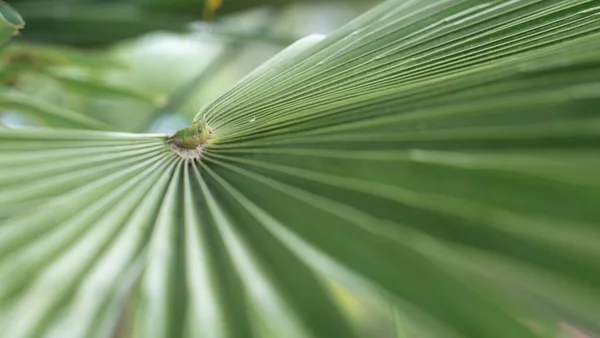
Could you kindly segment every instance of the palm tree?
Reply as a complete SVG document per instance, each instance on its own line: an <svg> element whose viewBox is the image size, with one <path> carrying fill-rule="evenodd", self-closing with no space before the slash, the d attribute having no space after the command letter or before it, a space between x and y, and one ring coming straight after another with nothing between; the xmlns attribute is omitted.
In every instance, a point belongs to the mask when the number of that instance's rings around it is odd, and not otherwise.
<svg viewBox="0 0 600 338"><path fill-rule="evenodd" d="M600 210L600 175L598 170L600 85L600 1L564 0L525 1L425 0L387 0L330 35L304 37L264 64L200 111L190 126L172 135L110 132L111 127L96 117L65 110L4 87L0 105L62 128L0 129L0 326L4 337L350 337L359 335L347 310L331 290L340 287L381 299L392 306L400 337L558 337L560 326L600 335ZM4 3L0 7L3 40L23 25L17 14Z"/></svg>

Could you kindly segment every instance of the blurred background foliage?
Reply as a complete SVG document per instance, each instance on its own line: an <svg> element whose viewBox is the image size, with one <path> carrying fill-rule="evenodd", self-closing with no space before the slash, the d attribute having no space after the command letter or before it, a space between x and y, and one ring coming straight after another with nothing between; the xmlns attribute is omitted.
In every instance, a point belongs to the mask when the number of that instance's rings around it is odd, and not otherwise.
<svg viewBox="0 0 600 338"><path fill-rule="evenodd" d="M41 121L26 117L29 109L45 109L58 114L83 114L101 123L94 123L94 128L136 132L172 132L187 125L202 106L216 97L250 71L300 37L313 33L327 34L377 3L373 0L335 1L298 1L276 0L232 1L201 0L73 1L48 1L16 0L9 3L27 20L27 28L8 45L0 56L0 82L5 87L0 97L0 122L8 126L45 125L52 127L70 127L63 119Z"/></svg>

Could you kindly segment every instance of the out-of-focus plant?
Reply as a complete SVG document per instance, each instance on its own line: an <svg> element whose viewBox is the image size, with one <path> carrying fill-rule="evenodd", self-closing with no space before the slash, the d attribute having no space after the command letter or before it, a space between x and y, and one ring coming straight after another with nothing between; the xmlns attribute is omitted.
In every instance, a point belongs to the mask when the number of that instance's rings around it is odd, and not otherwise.
<svg viewBox="0 0 600 338"><path fill-rule="evenodd" d="M11 7L7 4L3 2L0 2L0 45L4 44L12 36L18 34L19 30L24 27L24 22L20 15Z"/></svg>
<svg viewBox="0 0 600 338"><path fill-rule="evenodd" d="M170 30L184 32L190 22L201 19L217 20L240 12L258 7L280 8L290 4L290 0L246 0L240 1L218 0L185 0L181 1L165 0L78 0L74 1L68 0L14 0L10 2L27 18L28 26L27 37L39 41L47 41L85 45L115 42L122 39L135 37L145 33L157 30ZM380 0L363 0L341 1L335 2L366 3L375 3ZM320 3L324 1L314 0L296 0L295 2Z"/></svg>

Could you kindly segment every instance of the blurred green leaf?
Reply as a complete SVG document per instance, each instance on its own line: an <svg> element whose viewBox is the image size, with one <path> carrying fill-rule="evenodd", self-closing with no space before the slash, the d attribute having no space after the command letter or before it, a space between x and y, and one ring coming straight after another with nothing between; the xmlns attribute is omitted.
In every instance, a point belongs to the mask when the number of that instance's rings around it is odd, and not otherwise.
<svg viewBox="0 0 600 338"><path fill-rule="evenodd" d="M4 67L19 67L25 70L35 70L49 67L72 66L83 67L87 69L97 69L124 68L123 64L118 62L105 53L98 50L87 51L59 45L50 45L16 42L6 47L0 55L1 65Z"/></svg>
<svg viewBox="0 0 600 338"><path fill-rule="evenodd" d="M33 40L67 44L88 45L103 44L134 37L156 30L163 30L184 31L187 23L193 18L165 14L158 11L149 11L130 3L90 2L79 3L55 1L35 1L17 1L14 5L27 20L28 25L23 37L27 39Z"/></svg>
<svg viewBox="0 0 600 338"><path fill-rule="evenodd" d="M295 42L296 39L290 36L275 33L268 30L270 23L268 20L263 20L267 22L261 22L262 28L249 31L243 27L238 27L239 23L223 21L219 22L207 22L197 23L192 26L192 31L197 33L198 37L200 38L204 37L208 39L212 36L214 38L218 38L226 43L234 44L239 42L243 42L247 43L252 42L258 42L279 45L285 47Z"/></svg>
<svg viewBox="0 0 600 338"><path fill-rule="evenodd" d="M218 74L222 74L224 69L237 59L239 55L247 45L248 41L242 36L237 36L229 36L230 40L222 42L224 45L219 52L219 56L214 58L194 76L179 86L168 99L166 105L158 107L152 115L159 118L175 112L179 112L194 96L197 96L197 92L203 87L211 86ZM263 20L253 34L255 36L262 36L268 33L268 29L269 25L272 20ZM274 61L270 61L260 67L267 67ZM229 25L225 25L222 27L229 27ZM295 47L289 50L298 49ZM209 27L213 29L215 25ZM311 39L303 39L305 41Z"/></svg>
<svg viewBox="0 0 600 338"><path fill-rule="evenodd" d="M125 86L120 86L116 84L111 84L107 83L88 75L76 74L69 74L68 72L64 72L49 70L41 72L45 75L55 80L62 85L66 87L72 92L85 94L98 97L104 96L113 97L131 98L154 103L156 99L153 94L138 90Z"/></svg>
<svg viewBox="0 0 600 338"><path fill-rule="evenodd" d="M205 71L206 63L215 58L218 47L200 42L193 37L170 34L162 34L147 37L118 45L107 51L93 53L89 51L81 52L51 45L12 44L0 58L0 68L1 80L7 85L41 101L68 110L72 110L102 121L118 130L146 130L155 117L152 112L169 102L169 95L181 82L185 82L195 73ZM197 107L189 111L188 115L197 113Z"/></svg>
<svg viewBox="0 0 600 338"><path fill-rule="evenodd" d="M16 11L4 1L0 1L0 46L2 45L13 36L19 33L19 30L24 27L25 23L17 11Z"/></svg>
<svg viewBox="0 0 600 338"><path fill-rule="evenodd" d="M407 326L399 311L393 308L393 315L396 333L396 338L410 338L410 337L407 330Z"/></svg>
<svg viewBox="0 0 600 338"><path fill-rule="evenodd" d="M110 43L120 40L134 37L154 31L163 30L182 32L189 29L188 24L197 21L218 18L242 11L267 6L276 8L290 4L290 0L258 0L250 1L192 0L177 1L169 0L107 1L15 0L14 5L27 20L28 28L23 37L28 39L58 43L81 45L93 45ZM288 38L271 33L258 36L228 27L221 23L214 26L215 33L224 35L251 38L278 44L289 42ZM376 3L380 0L352 0L356 2ZM300 2L321 2L313 0L303 0Z"/></svg>
<svg viewBox="0 0 600 338"><path fill-rule="evenodd" d="M39 119L52 126L67 128L77 128L103 130L112 129L109 125L105 124L90 117L55 106L35 99L27 95L14 91L4 91L0 93L0 110L14 109Z"/></svg>
<svg viewBox="0 0 600 338"><path fill-rule="evenodd" d="M201 110L195 121L208 124L211 137L190 150L162 135L66 130L0 130L0 281L0 328L7 337L105 337L122 334L135 337L350 337L358 335L330 291L329 279L342 284L358 279L387 297L388 302L437 336L517 338L542 336L562 324L598 334L600 294L600 221L599 122L597 108L600 104L600 19L597 0L526 1L426 0L411 1L389 0L327 37L309 37L294 44Z"/></svg>

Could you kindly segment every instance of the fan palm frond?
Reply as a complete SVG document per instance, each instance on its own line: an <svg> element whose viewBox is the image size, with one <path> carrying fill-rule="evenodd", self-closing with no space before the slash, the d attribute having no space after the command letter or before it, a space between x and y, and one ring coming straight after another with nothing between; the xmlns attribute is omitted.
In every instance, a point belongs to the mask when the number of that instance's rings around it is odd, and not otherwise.
<svg viewBox="0 0 600 338"><path fill-rule="evenodd" d="M600 83L600 19L597 1L406 1L389 0L327 37L309 36L288 48L201 111L191 127L173 136L71 130L0 130L0 326L7 337L106 337L116 333L137 337L251 337L354 337L352 325L331 293L327 282L363 281L405 313L414 314L449 336L486 337L537 337L546 323L563 323L591 332L599 332L600 253L600 175L598 171Z"/></svg>

